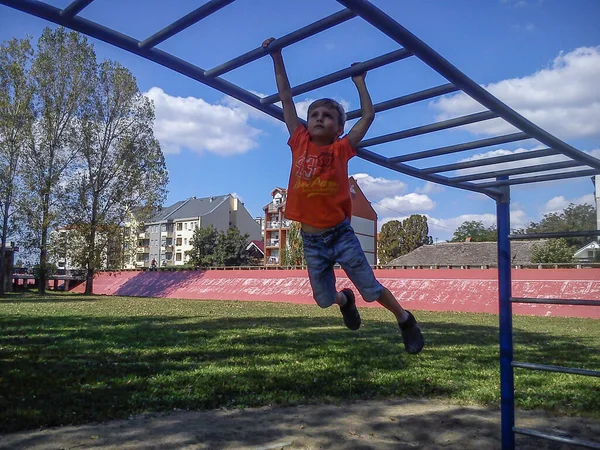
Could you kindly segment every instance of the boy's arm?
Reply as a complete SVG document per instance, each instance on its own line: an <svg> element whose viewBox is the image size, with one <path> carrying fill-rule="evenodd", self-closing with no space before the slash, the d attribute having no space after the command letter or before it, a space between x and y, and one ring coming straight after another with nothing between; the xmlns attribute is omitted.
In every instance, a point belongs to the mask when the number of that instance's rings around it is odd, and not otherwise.
<svg viewBox="0 0 600 450"><path fill-rule="evenodd" d="M367 89L365 81L366 73L367 72L351 77L356 86L359 93L361 109L361 118L352 128L348 134L347 138L352 148L356 148L365 136L374 119L375 114L373 104Z"/></svg>
<svg viewBox="0 0 600 450"><path fill-rule="evenodd" d="M288 129L290 136L292 135L300 123L295 106L288 78L280 49L270 54L274 63L274 68L277 86L283 109L284 120ZM262 43L263 48L267 48L274 38L269 38Z"/></svg>

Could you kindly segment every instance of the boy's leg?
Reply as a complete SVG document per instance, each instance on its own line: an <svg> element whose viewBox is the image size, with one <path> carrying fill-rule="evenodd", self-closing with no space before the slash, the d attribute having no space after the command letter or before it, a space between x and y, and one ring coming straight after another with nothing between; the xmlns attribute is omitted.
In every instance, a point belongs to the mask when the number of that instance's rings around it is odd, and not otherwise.
<svg viewBox="0 0 600 450"><path fill-rule="evenodd" d="M334 303L338 304L344 319L344 323L349 329L356 330L360 327L361 321L360 316L355 305L354 295L351 290L347 289L337 292L335 285L335 276L333 268L334 262L330 256L330 249L320 235L315 235L302 232L303 245L307 266L309 278L313 292L313 296L318 305L323 308L329 307Z"/></svg>
<svg viewBox="0 0 600 450"><path fill-rule="evenodd" d="M350 228L341 234L336 244L336 254L337 260L353 283L367 302L377 301L396 316L402 334L405 347L408 353L419 353L423 347L424 343L423 337L419 327L413 315L402 307L390 291L379 283L374 276L373 269L369 264L357 238L352 228Z"/></svg>

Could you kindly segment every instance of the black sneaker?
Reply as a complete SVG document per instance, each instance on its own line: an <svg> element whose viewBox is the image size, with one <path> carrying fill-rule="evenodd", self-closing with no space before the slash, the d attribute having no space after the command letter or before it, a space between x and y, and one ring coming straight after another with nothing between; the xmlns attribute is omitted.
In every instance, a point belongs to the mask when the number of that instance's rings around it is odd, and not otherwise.
<svg viewBox="0 0 600 450"><path fill-rule="evenodd" d="M342 307L339 308L343 316L344 324L351 330L358 330L361 324L361 319L358 311L355 304L355 297L353 291L350 289L343 289L341 292L345 294L347 300L346 304Z"/></svg>
<svg viewBox="0 0 600 450"><path fill-rule="evenodd" d="M412 314L408 311L406 311L410 317L404 322L399 324L403 339L406 351L410 354L415 354L419 353L422 349L424 345L424 339L418 324L416 320Z"/></svg>

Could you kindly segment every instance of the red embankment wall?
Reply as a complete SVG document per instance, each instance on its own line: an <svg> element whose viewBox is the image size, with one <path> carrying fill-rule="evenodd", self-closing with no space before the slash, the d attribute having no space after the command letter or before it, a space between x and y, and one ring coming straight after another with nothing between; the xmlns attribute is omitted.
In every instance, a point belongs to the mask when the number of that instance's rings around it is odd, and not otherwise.
<svg viewBox="0 0 600 450"><path fill-rule="evenodd" d="M301 270L215 270L211 271L146 271L105 272L97 275L94 282L94 293L102 295L116 295L173 298L286 302L306 304L314 304L309 281L306 272ZM420 269L406 270L388 269L374 271L384 286L388 287L407 309L438 311L452 311L498 313L497 269L450 270L446 269ZM512 271L512 295L516 297L600 300L600 269L518 269ZM514 314L600 318L600 307L533 304L513 304ZM353 286L343 271L336 271L338 289ZM375 303L367 304L358 296L357 301L360 306L380 306ZM74 292L84 292L85 284L75 288Z"/></svg>

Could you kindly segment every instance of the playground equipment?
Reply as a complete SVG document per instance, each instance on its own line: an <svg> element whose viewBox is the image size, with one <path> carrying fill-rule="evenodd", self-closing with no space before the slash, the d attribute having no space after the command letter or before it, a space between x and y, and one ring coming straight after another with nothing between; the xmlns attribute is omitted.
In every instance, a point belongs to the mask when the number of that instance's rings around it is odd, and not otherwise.
<svg viewBox="0 0 600 450"><path fill-rule="evenodd" d="M444 77L447 83L375 104L375 111L380 112L462 90L486 109L480 112L363 140L356 151L359 157L401 173L439 184L485 194L496 201L498 238L498 270L499 292L502 449L515 449L515 433L596 449L600 449L600 444L514 427L514 367L600 377L600 371L587 370L513 361L512 320L512 302L542 302L575 305L600 306L600 301L513 298L511 294L511 269L510 240L561 237L554 233L510 236L510 187L515 185L590 176L600 174L600 161L560 140L517 113L481 87L392 18L366 0L337 0L344 8L338 12L277 39L270 44L268 51L284 48L358 16L399 44L399 49L294 87L292 93L298 95L375 68L408 58L417 58ZM241 101L279 120L283 120L282 110L274 104L280 99L276 93L263 98L220 77L226 73L267 55L267 50L259 47L211 69L205 70L159 49L157 45L230 4L235 0L211 0L170 25L140 41L77 15L94 0L76 0L63 9L35 0L0 0L0 3L72 29L121 48L190 77ZM388 158L367 148L381 144L488 120L500 118L517 128L517 132ZM419 168L407 163L436 156L451 154L534 138L546 148L497 157ZM501 170L492 170L493 165L544 157L563 154L566 160L536 165L522 165ZM447 176L443 173L476 167L479 172L460 176ZM569 233L569 236L600 236L600 230ZM348 119L359 118L360 110L348 112Z"/></svg>

